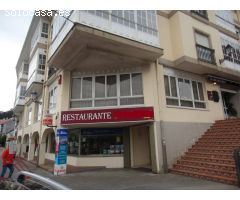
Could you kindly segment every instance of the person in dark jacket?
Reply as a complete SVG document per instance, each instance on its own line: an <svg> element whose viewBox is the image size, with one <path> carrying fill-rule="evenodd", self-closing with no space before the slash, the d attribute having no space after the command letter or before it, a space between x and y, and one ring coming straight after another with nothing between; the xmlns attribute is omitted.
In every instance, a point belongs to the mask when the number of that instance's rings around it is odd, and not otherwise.
<svg viewBox="0 0 240 200"><path fill-rule="evenodd" d="M3 178L7 170L7 167L10 171L9 172L8 178L11 178L12 175L14 170L14 164L15 154L10 154L9 151L9 147L7 147L2 153L2 168L1 177Z"/></svg>

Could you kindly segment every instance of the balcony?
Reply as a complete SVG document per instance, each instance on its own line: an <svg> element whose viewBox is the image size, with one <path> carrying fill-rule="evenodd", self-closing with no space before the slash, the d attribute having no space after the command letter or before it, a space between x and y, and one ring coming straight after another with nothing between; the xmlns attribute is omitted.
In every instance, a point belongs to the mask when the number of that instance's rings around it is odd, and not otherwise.
<svg viewBox="0 0 240 200"><path fill-rule="evenodd" d="M18 81L23 80L27 80L28 78L28 72L21 71L20 73L19 71L18 77Z"/></svg>
<svg viewBox="0 0 240 200"><path fill-rule="evenodd" d="M199 16L208 20L208 18L207 11L205 10L191 10L191 14L192 13Z"/></svg>
<svg viewBox="0 0 240 200"><path fill-rule="evenodd" d="M209 63L210 64L214 64L214 65L216 64L215 60L215 56L214 55L215 51L214 50L203 46L198 44L196 44L197 54L199 60L205 62Z"/></svg>
<svg viewBox="0 0 240 200"><path fill-rule="evenodd" d="M36 92L38 94L42 93L43 84L44 80L44 70L37 69L35 70L34 70L32 74L28 80L26 90L25 96L28 97L32 94L30 93Z"/></svg>
<svg viewBox="0 0 240 200"><path fill-rule="evenodd" d="M15 115L17 115L21 112L22 112L24 108L25 98L24 96L20 96L16 98L14 103L14 107L13 111Z"/></svg>
<svg viewBox="0 0 240 200"><path fill-rule="evenodd" d="M63 69L71 70L75 68L86 68L89 70L103 67L134 66L132 65L142 66L155 61L163 54L163 50L159 48L158 30L155 30L141 26L144 30L139 30L139 24L133 22L132 26L127 26L128 21L121 18L120 17L122 24L115 22L115 17L108 13L108 17L104 18L90 13L86 11L73 11L70 18L74 23L66 21L59 30L52 42L49 48L49 58L48 63L52 66Z"/></svg>
<svg viewBox="0 0 240 200"><path fill-rule="evenodd" d="M240 47L237 43L233 42L235 43L227 43L222 45L223 54L224 58L221 62L222 62L222 66L227 69L233 70L239 72L240 72Z"/></svg>

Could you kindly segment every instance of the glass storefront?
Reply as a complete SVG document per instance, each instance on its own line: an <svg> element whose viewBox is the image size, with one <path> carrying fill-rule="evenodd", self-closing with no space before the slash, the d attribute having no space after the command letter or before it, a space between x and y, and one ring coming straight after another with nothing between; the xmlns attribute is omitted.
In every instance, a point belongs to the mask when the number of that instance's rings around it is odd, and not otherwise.
<svg viewBox="0 0 240 200"><path fill-rule="evenodd" d="M74 155L78 156L83 155L117 155L122 154L124 153L123 138L123 129L121 128L109 128L105 129L99 128L97 129L73 129L69 130L69 134L68 145L69 145L68 152L69 155Z"/></svg>

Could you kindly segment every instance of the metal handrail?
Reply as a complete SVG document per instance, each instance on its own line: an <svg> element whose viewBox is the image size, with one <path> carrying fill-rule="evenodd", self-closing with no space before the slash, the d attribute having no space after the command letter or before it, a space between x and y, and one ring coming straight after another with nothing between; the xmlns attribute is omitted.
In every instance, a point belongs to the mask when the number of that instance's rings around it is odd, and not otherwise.
<svg viewBox="0 0 240 200"><path fill-rule="evenodd" d="M25 185L20 182L19 181L19 177L24 176L26 176L34 179L38 181L40 181L45 184L41 186L43 186L49 189L56 190L69 190L71 189L55 181L50 179L51 178L48 178L41 176L40 175L25 171L21 171L16 174L15 179L14 181L19 185L23 186L23 187L27 188ZM39 182L35 182L35 183L40 184Z"/></svg>
<svg viewBox="0 0 240 200"><path fill-rule="evenodd" d="M198 59L211 64L216 64L215 59L215 55L214 57L215 50L201 45L200 44L196 44L197 53L198 57ZM205 54L208 53L209 55L209 57L203 57L207 55Z"/></svg>

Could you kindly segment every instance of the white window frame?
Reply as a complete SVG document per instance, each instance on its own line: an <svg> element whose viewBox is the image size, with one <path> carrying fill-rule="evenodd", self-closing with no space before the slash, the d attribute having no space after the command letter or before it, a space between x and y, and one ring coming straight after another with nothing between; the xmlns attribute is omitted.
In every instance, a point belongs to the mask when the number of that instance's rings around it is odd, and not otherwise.
<svg viewBox="0 0 240 200"><path fill-rule="evenodd" d="M71 108L69 109L77 109L82 108L80 109L99 108L118 107L131 107L142 106L144 105L143 76L142 72L129 72L123 73L125 72L121 73L117 73L101 74L92 75L76 76L75 75L71 76L70 103L69 107ZM117 96L113 97L106 97L106 89L107 85L105 84L105 98L101 97L99 97L95 98L95 77L99 77L97 76L105 76L105 83L106 83L107 76L116 76L117 94ZM130 74L130 96L120 96L120 75L124 75L125 74ZM132 74L141 74L142 78L142 95L133 95L132 88ZM85 77L92 77L92 98L82 98L82 86L83 88L82 82L83 78L87 78ZM72 93L71 95L72 89L72 81L75 78L81 79L81 87L80 98L78 99L72 99ZM122 99L127 98L131 99L138 98L143 98L143 104L136 104L120 105L120 101L122 97ZM112 99L117 99L117 105L111 106L95 106L95 100L109 100ZM71 102L83 101L81 100L86 100L92 101L92 106L88 107L79 107L75 108L71 107Z"/></svg>
<svg viewBox="0 0 240 200"><path fill-rule="evenodd" d="M44 38L48 38L49 24L46 22L42 22L41 31L41 37ZM46 33L43 29L45 24L46 26L47 24L47 31Z"/></svg>
<svg viewBox="0 0 240 200"><path fill-rule="evenodd" d="M206 102L204 93L205 91L205 86L203 82L199 80L186 77L182 76L178 76L174 75L165 74L163 75L168 77L168 82L169 86L170 96L166 95L166 91L165 93L166 99L166 103L167 107L172 107L183 108L194 109L207 110L207 102ZM180 98L180 94L178 82L179 77L181 79L190 81L191 91L191 100L182 99ZM177 97L173 97L171 94L171 88L170 77L174 77L176 82L177 92ZM192 82L195 81L197 84L197 90L199 98L199 100L195 100L194 98ZM198 86L198 83L202 83L203 95L204 101L200 100L200 94ZM178 100L178 105L168 105L167 103L167 99L173 99ZM192 107L185 106L181 106L181 100L183 101L187 101L192 102ZM195 106L195 102L198 103L203 103L205 104L205 108L199 108ZM165 91L165 88L164 89Z"/></svg>

